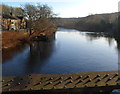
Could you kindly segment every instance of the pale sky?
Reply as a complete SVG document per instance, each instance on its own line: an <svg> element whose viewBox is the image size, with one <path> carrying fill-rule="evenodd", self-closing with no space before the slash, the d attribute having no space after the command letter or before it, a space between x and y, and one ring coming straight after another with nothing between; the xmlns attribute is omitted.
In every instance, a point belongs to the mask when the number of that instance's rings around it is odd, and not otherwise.
<svg viewBox="0 0 120 94"><path fill-rule="evenodd" d="M60 14L57 16L62 17L82 17L87 16L91 14L95 14L108 13L117 12L118 10L118 4L119 0L45 0L47 1L43 0L23 0L25 1L21 0L3 0L2 3L5 4L16 7L20 7L18 6L25 4L27 1L27 3L31 2L31 4L35 4L39 2L44 4L48 4L48 6L52 7L52 8L55 13Z"/></svg>

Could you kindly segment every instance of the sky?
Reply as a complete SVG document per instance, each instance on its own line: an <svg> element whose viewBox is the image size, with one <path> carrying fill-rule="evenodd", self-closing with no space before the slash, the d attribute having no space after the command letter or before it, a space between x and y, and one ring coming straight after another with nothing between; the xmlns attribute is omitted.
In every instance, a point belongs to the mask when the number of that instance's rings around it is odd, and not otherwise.
<svg viewBox="0 0 120 94"><path fill-rule="evenodd" d="M3 4L4 4L15 7L20 7L20 6L25 4L26 3L36 4L37 3L46 4L51 7L54 12L54 13L58 14L58 17L66 17L64 18L73 17L84 17L89 15L94 14L109 13L118 12L118 4L119 0L45 0L47 1L43 0L23 0L25 1L21 0L3 0L2 3Z"/></svg>

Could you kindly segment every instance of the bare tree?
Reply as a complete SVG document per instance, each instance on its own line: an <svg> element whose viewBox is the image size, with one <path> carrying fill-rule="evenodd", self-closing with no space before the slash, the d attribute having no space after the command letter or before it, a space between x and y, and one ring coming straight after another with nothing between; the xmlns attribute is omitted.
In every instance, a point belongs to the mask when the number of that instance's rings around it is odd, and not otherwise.
<svg viewBox="0 0 120 94"><path fill-rule="evenodd" d="M31 33L31 28L36 32L44 32L52 28L54 28L54 26L51 20L51 18L56 14L53 13L51 8L47 5L45 5L37 4L37 6L30 4L25 4L23 9L24 9L25 16L27 17L28 21L28 27L30 30L30 35Z"/></svg>

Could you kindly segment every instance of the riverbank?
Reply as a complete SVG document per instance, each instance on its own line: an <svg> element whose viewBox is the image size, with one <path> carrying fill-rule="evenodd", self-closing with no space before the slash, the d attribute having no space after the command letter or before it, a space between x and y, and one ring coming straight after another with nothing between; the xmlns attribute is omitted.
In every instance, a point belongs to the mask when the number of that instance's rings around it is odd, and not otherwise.
<svg viewBox="0 0 120 94"><path fill-rule="evenodd" d="M40 34L47 36L51 36L54 32L49 31L51 32L37 32L31 35L30 36L28 32L18 32L6 31L8 32L3 32L2 35L2 49L14 48L15 47L19 45L22 45L24 43L30 43L32 38L38 35L42 35Z"/></svg>
<svg viewBox="0 0 120 94"><path fill-rule="evenodd" d="M15 47L15 46L19 45L23 42L27 41L29 37L29 34L25 32L15 32L9 31L11 32L3 32L2 35L2 49L6 49Z"/></svg>

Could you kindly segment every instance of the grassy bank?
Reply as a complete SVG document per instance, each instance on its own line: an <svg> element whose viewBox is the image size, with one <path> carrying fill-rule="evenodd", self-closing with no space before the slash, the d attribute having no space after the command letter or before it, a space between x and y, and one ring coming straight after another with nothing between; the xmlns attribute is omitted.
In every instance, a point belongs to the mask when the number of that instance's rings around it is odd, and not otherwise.
<svg viewBox="0 0 120 94"><path fill-rule="evenodd" d="M15 47L22 44L23 43L29 43L31 39L32 38L41 34L48 36L51 36L54 32L54 31L40 32L36 32L31 35L30 36L28 32L18 32L6 31L8 32L3 32L2 35L2 49L14 48Z"/></svg>
<svg viewBox="0 0 120 94"><path fill-rule="evenodd" d="M28 33L20 32L3 32L2 35L2 49L6 49L9 48L14 47L20 44L24 41L27 41L29 36L29 34Z"/></svg>

